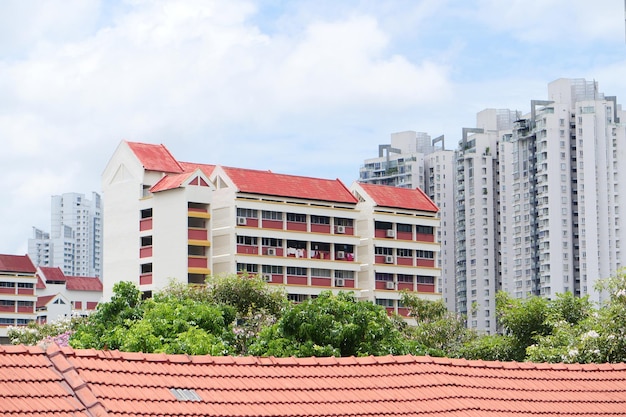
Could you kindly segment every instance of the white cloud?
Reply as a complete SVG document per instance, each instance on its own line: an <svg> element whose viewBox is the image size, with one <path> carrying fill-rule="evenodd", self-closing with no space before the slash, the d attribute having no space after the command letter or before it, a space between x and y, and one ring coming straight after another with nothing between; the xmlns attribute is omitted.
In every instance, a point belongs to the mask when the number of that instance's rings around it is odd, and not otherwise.
<svg viewBox="0 0 626 417"><path fill-rule="evenodd" d="M416 63L389 49L390 37L374 14L351 12L331 19L317 18L307 21L298 31L287 33L264 33L250 21L258 11L255 3L232 0L131 1L110 9L95 1L80 6L77 0L70 11L49 8L68 3L43 1L31 15L18 2L0 5L0 15L22 21L27 30L18 41L24 51L7 50L0 64L0 109L9 110L0 120L0 134L7 152L0 153L0 162L11 175L11 182L1 184L0 192L11 197L12 204L0 207L0 218L23 217L22 221L1 226L5 231L0 251L12 251L18 241L25 242L35 220L42 216L28 214L43 211L48 219L49 199L52 193L99 191L99 176L116 145L123 139L164 143L173 150L192 148L190 160L246 166L261 164L274 170L317 165L320 176L343 176L321 172L326 162L342 163L327 156L336 150L341 156L355 150L355 139L336 142L335 137L362 130L371 120L388 118L391 113L412 111L421 105L442 99L451 91L446 68L431 59ZM306 149L309 154L302 164L292 158L295 149ZM17 27L4 27L3 32L8 38L19 32ZM340 169L358 173L358 165L346 168L344 163ZM185 160L184 151L174 153Z"/></svg>

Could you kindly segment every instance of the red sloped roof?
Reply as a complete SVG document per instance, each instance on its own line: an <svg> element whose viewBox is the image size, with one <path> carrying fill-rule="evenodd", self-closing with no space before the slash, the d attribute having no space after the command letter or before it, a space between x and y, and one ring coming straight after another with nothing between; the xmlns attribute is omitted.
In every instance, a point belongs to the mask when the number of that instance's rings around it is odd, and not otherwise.
<svg viewBox="0 0 626 417"><path fill-rule="evenodd" d="M40 308L45 306L54 298L59 294L53 294L55 295L51 295L41 296L37 297L36 308Z"/></svg>
<svg viewBox="0 0 626 417"><path fill-rule="evenodd" d="M36 272L36 268L30 259L28 255L10 255L0 254L0 271L4 272L25 273L30 273L34 274Z"/></svg>
<svg viewBox="0 0 626 417"><path fill-rule="evenodd" d="M60 267L41 267L40 265L39 269L43 274L46 281L66 281L66 277L62 271Z"/></svg>
<svg viewBox="0 0 626 417"><path fill-rule="evenodd" d="M185 162L181 162L179 161L180 164L183 168L185 172L191 172L200 169L204 174L207 178L211 175L216 166L214 166L216 165Z"/></svg>
<svg viewBox="0 0 626 417"><path fill-rule="evenodd" d="M365 191L375 202L378 206L434 212L440 211L433 201L419 188L412 189L389 186L360 183L360 185Z"/></svg>
<svg viewBox="0 0 626 417"><path fill-rule="evenodd" d="M41 277L38 273L37 275L36 273L37 279L36 289L45 289L46 287L46 286Z"/></svg>
<svg viewBox="0 0 626 417"><path fill-rule="evenodd" d="M126 142L131 149L140 161L143 166L146 170L167 172L174 173L182 173L184 170L178 162L164 145L158 145L133 142Z"/></svg>
<svg viewBox="0 0 626 417"><path fill-rule="evenodd" d="M189 177L192 173L184 173L180 174L170 174L166 175L159 180L155 185L150 188L150 192L154 193L181 187L181 186Z"/></svg>
<svg viewBox="0 0 626 417"><path fill-rule="evenodd" d="M45 352L25 346L0 346L0 383L3 387L3 395L12 401L0 401L0 414L49 415L53 412L72 411L85 415L148 416L317 416L462 417L513 417L529 415L554 416L626 416L626 364L542 364L507 362L470 361L459 359L407 356L328 358L288 358L226 357L150 354L132 352L81 350L52 346Z"/></svg>
<svg viewBox="0 0 626 417"><path fill-rule="evenodd" d="M68 276L67 276L66 288L67 290L82 291L103 291L102 283L99 278L95 277Z"/></svg>
<svg viewBox="0 0 626 417"><path fill-rule="evenodd" d="M226 167L222 167L228 176L234 183L240 192L314 200L345 203L352 203L356 204L357 200L339 179L333 180L273 173L270 171L265 171Z"/></svg>

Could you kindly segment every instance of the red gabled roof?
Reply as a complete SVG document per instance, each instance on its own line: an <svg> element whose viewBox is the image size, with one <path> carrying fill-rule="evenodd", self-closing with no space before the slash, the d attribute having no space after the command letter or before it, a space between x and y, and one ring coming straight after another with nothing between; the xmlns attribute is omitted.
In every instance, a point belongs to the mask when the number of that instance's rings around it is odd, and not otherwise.
<svg viewBox="0 0 626 417"><path fill-rule="evenodd" d="M146 170L167 172L174 173L182 173L184 170L178 162L164 145L157 145L134 142L130 142L126 142Z"/></svg>
<svg viewBox="0 0 626 417"><path fill-rule="evenodd" d="M626 416L626 364L542 364L507 362L470 361L458 359L406 356L330 358L289 358L225 357L149 354L131 352L61 349L53 345L46 353L36 348L20 346L0 346L0 384L4 400L0 402L0 414L46 416L55 414L96 416L113 415L121 417L140 416L339 416L440 417L595 416Z"/></svg>
<svg viewBox="0 0 626 417"><path fill-rule="evenodd" d="M51 300L55 298L58 294L53 294L55 295L51 295L41 296L37 297L36 308L40 308L46 306Z"/></svg>
<svg viewBox="0 0 626 417"><path fill-rule="evenodd" d="M28 255L10 255L0 254L0 272L28 273L34 274L37 270Z"/></svg>
<svg viewBox="0 0 626 417"><path fill-rule="evenodd" d="M67 276L66 287L67 290L82 291L103 291L102 283L99 278L95 277L68 276Z"/></svg>
<svg viewBox="0 0 626 417"><path fill-rule="evenodd" d="M273 173L274 172L228 167L223 167L224 171L233 182L240 192L276 196L333 202L348 203L357 203L357 199L352 194L339 179L333 180Z"/></svg>
<svg viewBox="0 0 626 417"><path fill-rule="evenodd" d="M191 173L184 173L180 174L170 174L166 175L159 180L155 185L150 188L150 192L154 193L181 187L184 182L188 179Z"/></svg>
<svg viewBox="0 0 626 417"><path fill-rule="evenodd" d="M377 206L425 211L432 212L440 211L433 201L419 188L413 189L395 187L391 186L379 185L364 183L359 183L363 190L373 199Z"/></svg>
<svg viewBox="0 0 626 417"><path fill-rule="evenodd" d="M211 176L212 173L216 166L214 166L216 165L185 162L180 162L179 160L179 163L183 168L185 172L191 172L200 169L204 174L207 178Z"/></svg>
<svg viewBox="0 0 626 417"><path fill-rule="evenodd" d="M39 269L43 274L46 281L57 281L62 282L66 281L66 277L62 271L60 267L46 267L40 266Z"/></svg>

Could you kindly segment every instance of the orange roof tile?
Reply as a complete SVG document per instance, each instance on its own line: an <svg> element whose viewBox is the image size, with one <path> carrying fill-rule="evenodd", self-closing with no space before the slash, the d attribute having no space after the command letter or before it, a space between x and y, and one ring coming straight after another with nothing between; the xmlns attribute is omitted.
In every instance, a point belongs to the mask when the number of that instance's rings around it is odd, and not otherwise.
<svg viewBox="0 0 626 417"><path fill-rule="evenodd" d="M222 167L228 176L234 183L240 192L286 197L309 199L313 200L356 204L357 200L347 188L339 179L333 180L273 173L270 171L265 171L228 167Z"/></svg>
<svg viewBox="0 0 626 417"><path fill-rule="evenodd" d="M82 291L103 291L102 283L99 278L95 277L71 276L67 276L66 288L67 290Z"/></svg>
<svg viewBox="0 0 626 417"><path fill-rule="evenodd" d="M413 189L363 183L358 184L374 201L378 206L434 212L440 211L433 201L419 188Z"/></svg>
<svg viewBox="0 0 626 417"><path fill-rule="evenodd" d="M164 145L157 145L134 142L130 142L126 142L146 170L167 172L174 173L182 173L184 170L178 162Z"/></svg>
<svg viewBox="0 0 626 417"><path fill-rule="evenodd" d="M621 364L585 365L501 363L411 356L351 358L273 358L196 356L132 353L51 347L46 352L25 346L0 346L0 414L44 416L75 411L77 415L156 416L188 415L193 416L397 416L484 417L529 415L556 416L626 416L626 367Z"/></svg>
<svg viewBox="0 0 626 417"><path fill-rule="evenodd" d="M64 281L67 279L66 278L60 267L46 267L40 266L39 269L43 274L46 281Z"/></svg>
<svg viewBox="0 0 626 417"><path fill-rule="evenodd" d="M0 272L13 272L30 273L34 274L36 271L36 269L28 255L10 255L0 254Z"/></svg>

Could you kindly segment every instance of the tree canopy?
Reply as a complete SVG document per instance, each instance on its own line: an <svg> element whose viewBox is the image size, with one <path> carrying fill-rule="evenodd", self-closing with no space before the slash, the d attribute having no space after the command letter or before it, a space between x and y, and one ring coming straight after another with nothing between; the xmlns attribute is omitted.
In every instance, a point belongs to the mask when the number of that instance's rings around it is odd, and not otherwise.
<svg viewBox="0 0 626 417"><path fill-rule="evenodd" d="M92 316L41 325L32 323L25 327L12 327L8 332L12 343L45 345L50 343L69 344L76 348L115 349L129 351L223 355L294 356L347 356L415 354L486 360L552 362L626 362L626 274L622 272L602 283L598 289L608 295L608 301L596 306L586 297L579 298L570 293L559 294L552 300L536 297L515 299L503 292L497 295L497 317L501 332L494 335L483 335L465 328L465 317L447 311L442 301L427 301L412 293L404 293L401 301L410 311L410 324L403 318L388 315L385 308L370 302L357 300L352 292L324 292L299 304L289 302L284 292L254 276L210 277L202 287L173 283L150 299L142 300L140 290L130 282L116 282L111 300L100 304Z"/></svg>

